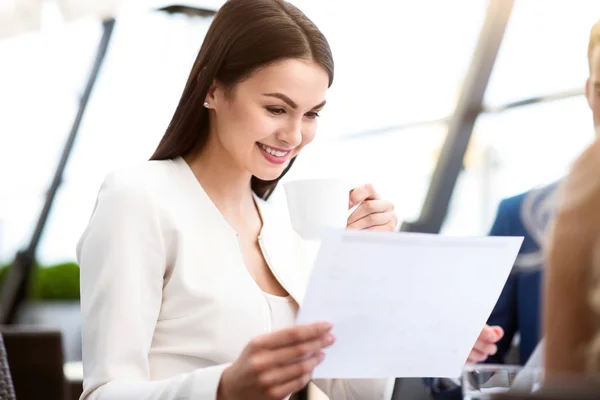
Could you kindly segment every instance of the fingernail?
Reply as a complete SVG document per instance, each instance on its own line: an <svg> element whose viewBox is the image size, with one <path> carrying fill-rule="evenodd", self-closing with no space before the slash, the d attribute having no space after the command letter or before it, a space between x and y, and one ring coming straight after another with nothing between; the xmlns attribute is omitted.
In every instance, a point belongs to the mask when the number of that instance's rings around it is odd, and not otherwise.
<svg viewBox="0 0 600 400"><path fill-rule="evenodd" d="M320 328L325 331L331 330L333 327L332 323L324 322L320 324Z"/></svg>
<svg viewBox="0 0 600 400"><path fill-rule="evenodd" d="M329 344L329 345L334 343L335 341L335 337L333 335L329 334L326 339L327 344Z"/></svg>
<svg viewBox="0 0 600 400"><path fill-rule="evenodd" d="M325 357L325 353L324 352L320 352L319 357L319 362L322 362L323 361Z"/></svg>

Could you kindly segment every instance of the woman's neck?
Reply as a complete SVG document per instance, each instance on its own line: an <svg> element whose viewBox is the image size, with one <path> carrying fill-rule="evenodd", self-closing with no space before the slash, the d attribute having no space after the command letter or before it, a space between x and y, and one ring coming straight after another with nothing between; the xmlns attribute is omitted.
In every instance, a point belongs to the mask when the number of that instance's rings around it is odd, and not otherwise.
<svg viewBox="0 0 600 400"><path fill-rule="evenodd" d="M251 174L235 164L228 153L214 140L208 140L202 151L185 157L185 160L196 177L204 190L225 218L237 231L249 229L247 226L249 221L254 221L254 217L249 220L248 216L258 216L251 188Z"/></svg>

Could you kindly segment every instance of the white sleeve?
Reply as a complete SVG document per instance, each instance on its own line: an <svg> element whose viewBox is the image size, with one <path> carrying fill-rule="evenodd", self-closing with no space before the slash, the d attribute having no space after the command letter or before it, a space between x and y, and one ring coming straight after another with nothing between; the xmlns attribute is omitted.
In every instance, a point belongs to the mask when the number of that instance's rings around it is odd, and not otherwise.
<svg viewBox="0 0 600 400"><path fill-rule="evenodd" d="M392 377L391 379L316 379L312 382L332 400L388 400L392 397L395 381Z"/></svg>
<svg viewBox="0 0 600 400"><path fill-rule="evenodd" d="M162 300L163 277L166 269L167 259L160 214L151 197L142 188L135 188L135 182L119 182L113 175L107 178L101 188L91 219L77 246L77 255L81 270L81 300L84 380L81 400L140 400L149 399L173 400L178 399L215 400L220 377L227 364L201 369L162 380L150 381L148 356Z"/></svg>

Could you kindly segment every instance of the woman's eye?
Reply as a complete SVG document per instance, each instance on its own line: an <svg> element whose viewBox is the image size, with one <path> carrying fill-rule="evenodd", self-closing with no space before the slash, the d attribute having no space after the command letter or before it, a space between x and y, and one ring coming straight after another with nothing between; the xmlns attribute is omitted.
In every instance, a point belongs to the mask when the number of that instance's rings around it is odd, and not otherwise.
<svg viewBox="0 0 600 400"><path fill-rule="evenodd" d="M320 116L318 113L319 112L310 112L305 115L310 119L315 119Z"/></svg>
<svg viewBox="0 0 600 400"><path fill-rule="evenodd" d="M268 107L267 110L271 113L275 115L281 115L285 113L285 110L282 108L278 108Z"/></svg>

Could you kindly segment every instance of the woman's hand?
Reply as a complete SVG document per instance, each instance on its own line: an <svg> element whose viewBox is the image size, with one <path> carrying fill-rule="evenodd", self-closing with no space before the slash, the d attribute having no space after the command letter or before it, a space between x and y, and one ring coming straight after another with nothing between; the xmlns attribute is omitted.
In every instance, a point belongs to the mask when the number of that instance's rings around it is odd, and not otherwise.
<svg viewBox="0 0 600 400"><path fill-rule="evenodd" d="M350 192L350 196L349 209L357 205L359 205L349 217L347 223L347 228L359 230L386 231L395 231L397 227L398 219L394 211L394 205L390 202L382 199L375 190L372 185L368 184L357 187Z"/></svg>
<svg viewBox="0 0 600 400"><path fill-rule="evenodd" d="M491 326L485 325L467 360L468 363L475 363L485 361L489 356L494 355L497 351L497 347L496 343L504 336L504 330L499 326Z"/></svg>
<svg viewBox="0 0 600 400"><path fill-rule="evenodd" d="M335 340L330 333L332 326L326 323L318 323L309 325L297 326L282 330L255 338L247 345L238 359L222 373L217 396L217 400L236 400L240 399L249 400L280 400L306 386L310 380L314 369L324 358L323 349L333 344Z"/></svg>

